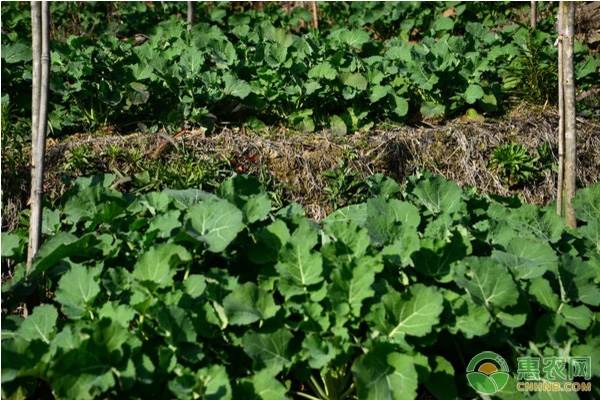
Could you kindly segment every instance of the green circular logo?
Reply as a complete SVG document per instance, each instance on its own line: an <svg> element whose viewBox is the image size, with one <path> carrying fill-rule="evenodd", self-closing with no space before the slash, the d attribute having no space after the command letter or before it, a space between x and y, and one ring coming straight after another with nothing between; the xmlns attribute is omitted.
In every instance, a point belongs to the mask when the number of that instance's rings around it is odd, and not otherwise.
<svg viewBox="0 0 600 400"><path fill-rule="evenodd" d="M502 390L509 379L509 370L506 362L503 357L493 352L482 352L471 359L467 369L467 378L470 385L477 391L483 394L493 394Z"/></svg>

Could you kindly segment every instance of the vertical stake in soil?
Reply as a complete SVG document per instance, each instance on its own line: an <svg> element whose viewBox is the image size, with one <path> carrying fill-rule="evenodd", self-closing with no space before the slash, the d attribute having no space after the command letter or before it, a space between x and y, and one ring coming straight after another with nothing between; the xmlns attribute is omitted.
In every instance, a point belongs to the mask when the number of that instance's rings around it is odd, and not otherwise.
<svg viewBox="0 0 600 400"><path fill-rule="evenodd" d="M313 20L314 28L317 29L318 29L318 17L317 6L317 2L315 1L312 2Z"/></svg>
<svg viewBox="0 0 600 400"><path fill-rule="evenodd" d="M557 193L557 214L563 217L564 180L564 105L563 82L563 43L561 33L564 29L563 23L561 17L563 13L563 2L559 2L559 13L557 23L557 30L559 34L557 39L558 49L558 98L559 116L558 139L558 170Z"/></svg>
<svg viewBox="0 0 600 400"><path fill-rule="evenodd" d="M45 144L47 124L49 78L50 70L50 13L49 2L36 2L31 2L32 28L32 137L32 151L30 225L26 272L28 274L31 268L33 260L39 249L41 242L42 214L43 181L44 169ZM27 307L25 307L24 316L28 314Z"/></svg>
<svg viewBox="0 0 600 400"><path fill-rule="evenodd" d="M564 141L565 145L564 174L565 196L564 202L565 212L565 225L571 228L576 228L577 223L574 209L572 203L576 190L576 113L575 82L573 58L574 50L574 25L575 3L571 2L561 2L562 8L562 14L560 15L561 25L565 28L558 33L562 38L563 58L562 56L563 68L564 124Z"/></svg>
<svg viewBox="0 0 600 400"><path fill-rule="evenodd" d="M187 20L188 24L187 29L188 31L192 29L194 25L194 8L193 1L187 1Z"/></svg>
<svg viewBox="0 0 600 400"><path fill-rule="evenodd" d="M537 18L538 10L537 3L535 0L530 2L531 4L531 18L530 25L531 23L531 28L535 29L537 25Z"/></svg>

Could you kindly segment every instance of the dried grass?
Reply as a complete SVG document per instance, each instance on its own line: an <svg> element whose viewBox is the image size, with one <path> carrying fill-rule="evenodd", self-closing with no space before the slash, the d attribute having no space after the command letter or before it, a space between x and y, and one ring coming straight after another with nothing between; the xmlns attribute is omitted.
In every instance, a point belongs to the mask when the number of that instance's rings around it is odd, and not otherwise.
<svg viewBox="0 0 600 400"><path fill-rule="evenodd" d="M491 153L495 147L513 141L527 146L532 152L544 141L550 145L556 163L558 159L557 133L558 115L554 110L521 105L501 120L476 124L454 120L442 125L403 126L340 137L324 132L307 135L291 135L289 131L279 130L258 134L238 129L225 129L206 138L200 130L184 134L175 139L185 143L186 148L199 156L232 155L245 172L257 175L262 171L271 174L275 181L287 184L285 194L287 200L302 204L310 218L320 220L332 211L330 206L324 203L324 188L328 183L321 172L338 167L340 159L362 178L381 171L401 183L417 170L425 168L456 182L462 187L473 186L480 192L508 196L517 193L528 203L546 206L556 198L556 173L547 171L544 177L535 182L515 188L507 188L495 173L488 168ZM66 151L85 144L92 152L102 152L112 145L141 149L149 161L164 141L159 135L136 134L127 136L89 137L74 137L62 143L49 144L47 156L49 192L58 194L59 177ZM579 162L577 167L578 187L583 187L600 181L600 123L587 119L578 119L577 129ZM158 155L162 162L168 162L178 155L170 143ZM11 230L18 221L16 217L8 218L3 214L3 226Z"/></svg>

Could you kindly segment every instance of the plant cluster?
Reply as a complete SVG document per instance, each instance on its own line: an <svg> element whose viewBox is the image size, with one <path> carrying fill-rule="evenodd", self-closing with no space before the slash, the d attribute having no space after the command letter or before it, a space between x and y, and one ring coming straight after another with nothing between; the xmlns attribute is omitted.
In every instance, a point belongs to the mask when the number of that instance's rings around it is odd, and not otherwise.
<svg viewBox="0 0 600 400"><path fill-rule="evenodd" d="M491 160L490 169L495 170L506 185L511 186L524 184L535 180L541 177L544 171L551 170L555 168L554 160L551 149L547 142L541 143L537 148L538 156L534 156L529 153L525 145L511 142L502 146L498 146L493 150Z"/></svg>
<svg viewBox="0 0 600 400"><path fill-rule="evenodd" d="M213 123L246 123L253 128L265 123L283 124L306 132L323 126L339 134L366 128L383 119L402 121L416 114L438 118L455 115L471 108L480 112L493 112L504 98L514 94L533 101L546 101L549 85L556 73L550 62L556 51L552 46L553 35L514 25L492 30L483 23L469 22L468 6L456 4L455 15L442 16L440 5L427 9L430 17L421 16L413 4L389 4L381 5L352 5L353 16L347 25L296 31L293 27L312 18L312 13L300 8L289 14L277 7L232 13L227 7L206 8L194 28L188 32L183 18L173 17L154 26L146 43L135 47L132 39L123 41L114 36L70 36L63 42L53 42L50 127L53 132L84 127L93 129L103 125L132 126L141 123L176 125L184 121L207 126ZM26 116L29 92L22 90L30 74L31 53L27 43L16 32L2 33L2 102L9 101L18 115ZM581 85L591 84L600 58L585 57L585 46L579 44L576 49L576 73ZM412 25L397 33L374 33L372 25L391 16ZM419 43L408 43L405 32L416 30L423 33Z"/></svg>
<svg viewBox="0 0 600 400"><path fill-rule="evenodd" d="M439 176L424 172L408 180L405 188L378 174L371 181L368 201L339 209L319 223L308 220L298 204L272 212L268 194L252 177L240 175L225 181L214 195L198 190L165 190L140 196L124 195L109 188L116 178L112 174L78 179L58 209L44 211L45 241L26 280L25 273L26 230L2 235L2 255L14 264L13 276L2 287L2 306L12 311L21 303L38 304L27 319L2 313L2 396L30 396L46 387L57 398L77 399L115 397L142 398L281 399L297 396L313 399L411 399L420 394L445 399L476 396L465 380L465 361L484 350L500 353L515 372L518 357L592 356L592 388L597 391L600 354L600 184L578 191L574 203L581 227L568 230L553 210L523 204L516 198L479 195ZM538 398L516 391L515 377L511 377L506 389L496 395L503 399Z"/></svg>

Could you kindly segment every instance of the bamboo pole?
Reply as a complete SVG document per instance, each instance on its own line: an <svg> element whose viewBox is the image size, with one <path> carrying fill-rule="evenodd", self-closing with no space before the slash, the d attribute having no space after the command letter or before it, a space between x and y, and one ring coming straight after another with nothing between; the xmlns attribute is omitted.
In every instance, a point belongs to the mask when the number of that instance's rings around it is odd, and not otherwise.
<svg viewBox="0 0 600 400"><path fill-rule="evenodd" d="M563 213L564 180L564 114L563 73L563 43L561 33L564 29L563 22L561 18L563 11L563 2L559 2L559 15L557 23L557 28L559 35L557 40L558 48L558 100L559 116L558 139L558 170L557 193L557 214L562 217Z"/></svg>
<svg viewBox="0 0 600 400"><path fill-rule="evenodd" d="M194 8L193 1L187 1L187 20L188 24L187 29L188 31L192 29L194 25Z"/></svg>
<svg viewBox="0 0 600 400"><path fill-rule="evenodd" d="M41 166L39 160L39 113L40 109L41 75L42 39L41 12L41 3L34 0L31 4L32 30L32 123L31 127L32 131L32 153L30 209L30 223L26 273L27 275L31 268L33 260L40 246L41 230L41 195L38 181L39 173Z"/></svg>
<svg viewBox="0 0 600 400"><path fill-rule="evenodd" d="M563 16L565 29L563 32L563 71L564 87L563 92L564 96L565 120L564 126L565 136L565 225L571 228L576 228L577 223L574 209L572 205L572 200L575 196L576 188L576 110L575 87L574 64L573 60L574 50L574 26L575 2L564 2L562 18Z"/></svg>
<svg viewBox="0 0 600 400"><path fill-rule="evenodd" d="M317 2L315 1L312 2L313 20L314 28L317 29L318 29L318 17Z"/></svg>
<svg viewBox="0 0 600 400"><path fill-rule="evenodd" d="M531 23L531 28L535 29L537 25L538 11L537 2L534 0L533 0L529 3L531 3L531 18L530 25Z"/></svg>

